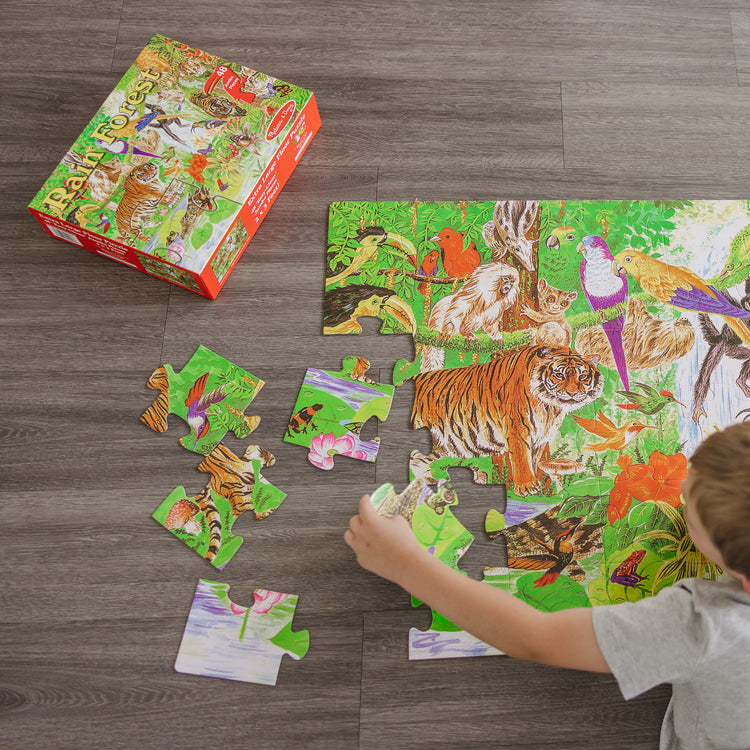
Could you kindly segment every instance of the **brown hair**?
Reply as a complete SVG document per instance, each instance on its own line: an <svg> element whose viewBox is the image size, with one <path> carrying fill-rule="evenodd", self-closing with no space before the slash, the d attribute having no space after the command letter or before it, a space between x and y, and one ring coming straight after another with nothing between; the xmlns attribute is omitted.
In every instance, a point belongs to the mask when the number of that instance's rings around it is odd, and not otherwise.
<svg viewBox="0 0 750 750"><path fill-rule="evenodd" d="M690 460L693 479L690 493L696 511L707 533L719 551L727 567L750 578L750 422L743 422L711 434L697 447Z"/></svg>

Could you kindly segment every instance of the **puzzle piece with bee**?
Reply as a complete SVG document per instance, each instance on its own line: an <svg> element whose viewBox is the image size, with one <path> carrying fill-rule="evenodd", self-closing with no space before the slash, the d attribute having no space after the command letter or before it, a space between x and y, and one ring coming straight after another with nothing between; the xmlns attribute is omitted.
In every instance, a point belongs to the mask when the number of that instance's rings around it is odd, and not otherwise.
<svg viewBox="0 0 750 750"><path fill-rule="evenodd" d="M230 430L240 440L250 434L257 426L260 420L259 416L246 416L244 412L263 386L264 381L254 376L205 347L200 345L180 373L176 373L169 364L162 365L153 372L148 381L148 387L159 391L159 395L140 418L142 422L157 432L167 431L169 414L175 414L189 424L190 432L179 440L186 449L208 456Z"/></svg>
<svg viewBox="0 0 750 750"><path fill-rule="evenodd" d="M394 390L392 385L377 383L366 375L370 362L362 357L351 356L344 358L341 371L327 371L315 368L308 368L284 437L286 442L309 448L308 459L314 465L325 470L333 469L333 456L339 454L365 461L375 462L379 447L379 438L361 440L360 431L365 422L373 417L384 422L390 411Z"/></svg>
<svg viewBox="0 0 750 750"><path fill-rule="evenodd" d="M283 655L288 654L294 661L303 658L309 649L309 630L292 631L292 622L299 596L255 588L251 607L237 605L229 597L229 584L201 579L198 583L174 667L177 672L269 685L276 685Z"/></svg>
<svg viewBox="0 0 750 750"><path fill-rule="evenodd" d="M197 466L198 470L210 474L208 484L196 495L188 496L183 486L176 488L157 508L152 517L218 569L223 569L243 543L243 538L232 534L233 523L246 510L252 510L258 520L264 518L278 508L287 495L260 475L262 468L275 464L275 458L267 449L251 444L242 456L238 457L223 445L219 445Z"/></svg>

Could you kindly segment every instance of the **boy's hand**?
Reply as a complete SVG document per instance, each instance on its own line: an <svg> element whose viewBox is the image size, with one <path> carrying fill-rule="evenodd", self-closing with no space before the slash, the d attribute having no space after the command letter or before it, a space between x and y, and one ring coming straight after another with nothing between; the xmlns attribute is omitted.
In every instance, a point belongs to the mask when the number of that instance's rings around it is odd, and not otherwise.
<svg viewBox="0 0 750 750"><path fill-rule="evenodd" d="M351 518L349 528L344 535L344 540L356 553L359 564L364 568L380 576L397 583L401 583L403 574L419 556L429 554L419 545L406 519L400 516L386 517L380 516L372 505L369 495L365 495L360 499L359 514Z"/></svg>

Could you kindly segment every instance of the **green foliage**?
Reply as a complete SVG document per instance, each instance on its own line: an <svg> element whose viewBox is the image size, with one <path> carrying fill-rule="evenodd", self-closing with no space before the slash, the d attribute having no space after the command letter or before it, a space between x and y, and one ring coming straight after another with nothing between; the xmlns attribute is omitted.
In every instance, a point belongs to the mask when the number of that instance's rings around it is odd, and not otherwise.
<svg viewBox="0 0 750 750"><path fill-rule="evenodd" d="M580 607L590 607L589 598L583 586L563 573L553 582L541 587L534 586L541 575L537 572L521 576L517 582L517 589L515 596L525 601L541 611L548 612Z"/></svg>

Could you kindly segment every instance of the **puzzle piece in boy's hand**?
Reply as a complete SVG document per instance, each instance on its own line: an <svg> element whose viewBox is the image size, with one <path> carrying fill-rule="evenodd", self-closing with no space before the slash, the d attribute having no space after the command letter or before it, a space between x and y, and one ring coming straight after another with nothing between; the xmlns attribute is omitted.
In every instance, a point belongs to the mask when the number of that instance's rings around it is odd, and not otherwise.
<svg viewBox="0 0 750 750"><path fill-rule="evenodd" d="M309 647L309 630L292 631L292 622L299 596L260 589L254 590L254 604L248 608L237 605L228 598L229 584L200 579L195 594L174 667L177 672L271 685L276 684L282 657L285 653L297 661L306 655Z"/></svg>
<svg viewBox="0 0 750 750"><path fill-rule="evenodd" d="M351 356L342 361L342 370L337 372L308 368L284 437L284 441L309 448L308 458L315 466L328 470L333 468L333 455L340 454L371 462L375 461L379 447L379 438L366 441L361 439L359 433L364 423L373 416L384 422L389 413L393 397L394 386L376 383L366 375L370 362L364 358Z"/></svg>
<svg viewBox="0 0 750 750"><path fill-rule="evenodd" d="M421 478L416 478L401 494L396 494L391 484L384 484L372 493L370 501L381 516L401 515L409 522L420 545L436 557L454 569L458 569L458 562L475 538L454 516L450 506L458 504L458 499L449 482L440 479L436 491L432 491ZM432 625L424 632L413 627L409 632L409 659L413 660L498 654L500 652L458 628L435 610L432 610ZM416 607L422 604L412 596L412 605Z"/></svg>
<svg viewBox="0 0 750 750"><path fill-rule="evenodd" d="M156 431L163 432L167 430L167 416L172 412L187 422L191 432L180 439L180 443L189 450L206 455L212 451L228 431L232 431L238 438L244 438L257 427L260 420L257 416L247 417L243 413L265 383L202 345L196 351L180 373L176 373L169 364L161 366L148 379L148 387L160 391L157 398L141 417L141 421Z"/></svg>
<svg viewBox="0 0 750 750"><path fill-rule="evenodd" d="M385 516L401 515L408 521L420 545L449 566L457 569L459 561L475 538L458 520L449 507L458 504L458 499L451 485L445 481L440 481L434 491L427 486L424 481L418 478L411 483L402 493L396 494L392 484L384 484L372 493L371 502L379 514Z"/></svg>
<svg viewBox="0 0 750 750"><path fill-rule="evenodd" d="M246 510L252 509L258 518L263 518L277 508L287 495L260 476L261 467L275 464L275 458L268 450L256 445L249 446L241 459L236 456L223 445L219 445L199 464L198 469L211 474L208 485L196 495L188 497L183 487L176 488L161 504L153 514L153 518L220 570L225 566L243 543L243 538L232 534L232 527L237 517Z"/></svg>

